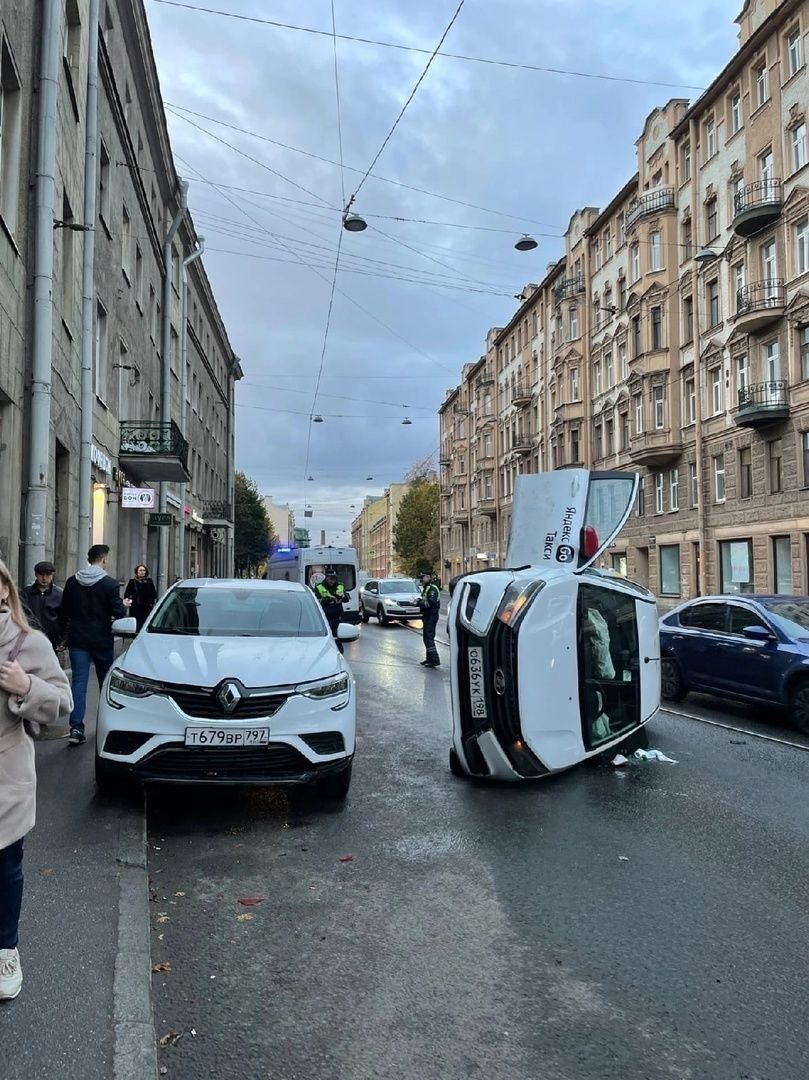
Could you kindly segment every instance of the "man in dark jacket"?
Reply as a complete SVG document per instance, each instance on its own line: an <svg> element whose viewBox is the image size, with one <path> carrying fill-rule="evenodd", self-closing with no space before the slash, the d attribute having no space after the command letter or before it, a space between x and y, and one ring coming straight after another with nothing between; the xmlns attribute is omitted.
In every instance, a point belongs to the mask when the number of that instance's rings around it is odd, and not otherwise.
<svg viewBox="0 0 809 1080"><path fill-rule="evenodd" d="M106 573L106 568L109 546L101 544L92 546L88 553L88 566L67 580L63 591L60 617L66 636L72 671L72 689L74 705L70 718L69 744L76 745L85 742L84 717L86 706L86 694L91 662L94 666L100 688L113 661L114 655L114 638L111 625L114 619L126 616L131 600L121 601L118 582Z"/></svg>
<svg viewBox="0 0 809 1080"><path fill-rule="evenodd" d="M430 571L424 570L420 576L422 591L419 601L419 606L422 613L423 631L423 640L426 652L426 658L421 662L422 666L436 668L440 666L440 659L435 643L435 635L440 612L440 591Z"/></svg>
<svg viewBox="0 0 809 1080"><path fill-rule="evenodd" d="M62 590L54 584L55 566L49 561L37 562L34 568L35 581L21 590L21 599L28 615L35 627L45 633L55 650L61 646L63 638L59 617L62 595Z"/></svg>

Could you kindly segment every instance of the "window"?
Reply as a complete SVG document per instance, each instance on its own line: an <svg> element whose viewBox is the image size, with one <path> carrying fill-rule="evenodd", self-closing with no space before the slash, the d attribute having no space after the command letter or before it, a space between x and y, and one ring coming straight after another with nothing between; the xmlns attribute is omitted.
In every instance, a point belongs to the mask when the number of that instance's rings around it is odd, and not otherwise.
<svg viewBox="0 0 809 1080"><path fill-rule="evenodd" d="M624 451L628 450L630 445L630 421L628 412L622 412L619 419L620 425L621 450Z"/></svg>
<svg viewBox="0 0 809 1080"><path fill-rule="evenodd" d="M669 502L671 512L679 510L679 469L675 468L670 471L669 478L669 493L670 497Z"/></svg>
<svg viewBox="0 0 809 1080"><path fill-rule="evenodd" d="M711 397L710 401L711 407L711 416L719 415L723 410L723 406L722 367L713 367L709 372L709 381Z"/></svg>
<svg viewBox="0 0 809 1080"><path fill-rule="evenodd" d="M697 629L722 633L726 630L726 624L727 604L714 602L712 603L700 603L684 609L679 617L680 625Z"/></svg>
<svg viewBox="0 0 809 1080"><path fill-rule="evenodd" d="M737 306L740 304L741 294L745 286L745 269L744 264L739 264L732 268L733 284L736 298Z"/></svg>
<svg viewBox="0 0 809 1080"><path fill-rule="evenodd" d="M643 400L641 394L636 394L633 399L634 403L635 421L635 435L643 433Z"/></svg>
<svg viewBox="0 0 809 1080"><path fill-rule="evenodd" d="M21 151L21 86L14 61L7 42L3 36L0 58L0 213L7 228L13 234L16 228L19 206Z"/></svg>
<svg viewBox="0 0 809 1080"><path fill-rule="evenodd" d="M656 430L662 430L664 427L664 391L662 386L655 386L652 393L653 406L654 426Z"/></svg>
<svg viewBox="0 0 809 1080"><path fill-rule="evenodd" d="M139 245L135 244L135 299L141 314L143 310L143 256Z"/></svg>
<svg viewBox="0 0 809 1080"><path fill-rule="evenodd" d="M680 545L666 545L660 547L660 590L662 595L679 596L681 591L680 568Z"/></svg>
<svg viewBox="0 0 809 1080"><path fill-rule="evenodd" d="M681 230L681 255L682 261L690 261L693 254L693 239L692 220L689 218L682 223Z"/></svg>
<svg viewBox="0 0 809 1080"><path fill-rule="evenodd" d="M747 389L750 384L750 372L748 355L741 355L736 358L736 386L740 402L743 394Z"/></svg>
<svg viewBox="0 0 809 1080"><path fill-rule="evenodd" d="M761 198L766 201L769 197L776 198L778 195L774 182L774 163L772 150L768 150L759 157L759 178L761 182Z"/></svg>
<svg viewBox="0 0 809 1080"><path fill-rule="evenodd" d="M614 355L613 348L609 346L606 356L606 388L609 389L615 385L615 374Z"/></svg>
<svg viewBox="0 0 809 1080"><path fill-rule="evenodd" d="M731 215L734 216L741 209L744 189L744 177L741 175L732 180L730 184L730 207Z"/></svg>
<svg viewBox="0 0 809 1080"><path fill-rule="evenodd" d="M769 99L769 73L765 59L753 69L755 84L755 96L757 107L764 105Z"/></svg>
<svg viewBox="0 0 809 1080"><path fill-rule="evenodd" d="M129 213L125 204L122 208L121 262L122 269L127 281L131 283L132 232L131 234L131 221Z"/></svg>
<svg viewBox="0 0 809 1080"><path fill-rule="evenodd" d="M664 474L660 472L655 474L655 514L661 514L664 512Z"/></svg>
<svg viewBox="0 0 809 1080"><path fill-rule="evenodd" d="M709 321L709 328L713 328L719 325L720 321L720 308L719 285L718 279L715 279L708 283L706 287L708 305Z"/></svg>
<svg viewBox="0 0 809 1080"><path fill-rule="evenodd" d="M101 301L97 301L96 308L96 318L93 361L94 369L94 389L95 395L104 402L107 392L108 342L107 312Z"/></svg>
<svg viewBox="0 0 809 1080"><path fill-rule="evenodd" d="M656 306L651 309L651 346L653 350L658 350L663 347L662 332L662 310L660 306Z"/></svg>
<svg viewBox="0 0 809 1080"><path fill-rule="evenodd" d="M576 401L580 400L580 396L579 373L578 368L574 367L570 369L570 385L571 401Z"/></svg>
<svg viewBox="0 0 809 1080"><path fill-rule="evenodd" d="M795 265L796 275L801 275L809 272L809 216L796 224L794 228L795 234Z"/></svg>
<svg viewBox="0 0 809 1080"><path fill-rule="evenodd" d="M793 586L791 540L789 536L772 537L774 593L785 595L792 595L794 591Z"/></svg>
<svg viewBox="0 0 809 1080"><path fill-rule="evenodd" d="M697 508L699 501L699 483L696 463L690 463L689 468L689 485L690 499L692 508Z"/></svg>
<svg viewBox="0 0 809 1080"><path fill-rule="evenodd" d="M645 515L645 478L640 475L638 484L636 510L637 517L641 517Z"/></svg>
<svg viewBox="0 0 809 1080"><path fill-rule="evenodd" d="M150 335L153 343L157 343L159 330L159 306L156 301L156 293L153 285L149 285L149 313Z"/></svg>
<svg viewBox="0 0 809 1080"><path fill-rule="evenodd" d="M804 121L791 128L792 162L793 171L797 171L807 164L807 126Z"/></svg>
<svg viewBox="0 0 809 1080"><path fill-rule="evenodd" d="M624 382L629 376L627 347L625 342L619 343L619 357L620 379Z"/></svg>
<svg viewBox="0 0 809 1080"><path fill-rule="evenodd" d="M594 269L597 271L601 269L602 263L602 253L600 241L596 238L593 243L594 265Z"/></svg>
<svg viewBox="0 0 809 1080"><path fill-rule="evenodd" d="M724 455L720 454L713 458L714 478L714 492L715 502L720 503L725 502L725 474Z"/></svg>
<svg viewBox="0 0 809 1080"><path fill-rule="evenodd" d="M802 41L799 27L796 27L787 35L788 72L790 77L796 74L803 65L802 46Z"/></svg>
<svg viewBox="0 0 809 1080"><path fill-rule="evenodd" d="M627 297L627 289L625 277L621 276L618 281L618 309L621 313L626 309Z"/></svg>
<svg viewBox="0 0 809 1080"><path fill-rule="evenodd" d="M763 346L763 364L765 381L771 384L777 383L780 379L780 351L778 339L768 343ZM771 385L770 389L774 391L779 388Z"/></svg>
<svg viewBox="0 0 809 1080"><path fill-rule="evenodd" d="M685 380L684 389L684 402L685 424L691 424L695 423L696 417L696 403L695 380L693 377Z"/></svg>
<svg viewBox="0 0 809 1080"><path fill-rule="evenodd" d="M593 373L594 391L595 395L600 394L602 390L602 368L601 361L597 359L593 364Z"/></svg>
<svg viewBox="0 0 809 1080"><path fill-rule="evenodd" d="M742 125L742 101L740 91L737 89L731 96L729 106L730 125L731 135L739 131Z"/></svg>
<svg viewBox="0 0 809 1080"><path fill-rule="evenodd" d="M81 39L81 24L77 0L67 0L65 7L65 20L63 26L62 55L64 71L73 110L78 122L77 89L79 84Z"/></svg>
<svg viewBox="0 0 809 1080"><path fill-rule="evenodd" d="M718 202L717 198L713 197L707 202L705 207L706 221L706 233L709 243L718 237L719 231Z"/></svg>
<svg viewBox="0 0 809 1080"><path fill-rule="evenodd" d="M570 453L571 463L577 463L581 461L580 450L580 430L577 428L572 428L570 432Z"/></svg>
<svg viewBox="0 0 809 1080"><path fill-rule="evenodd" d="M606 259L608 260L612 258L613 254L613 239L611 230L609 227L605 233L605 245Z"/></svg>
<svg viewBox="0 0 809 1080"><path fill-rule="evenodd" d="M753 492L752 475L752 456L751 447L739 449L739 494L741 499L747 499L751 497Z"/></svg>
<svg viewBox="0 0 809 1080"><path fill-rule="evenodd" d="M630 251L630 257L632 280L633 282L638 281L641 275L640 266L640 251L639 244L636 242L632 244Z"/></svg>
<svg viewBox="0 0 809 1080"><path fill-rule="evenodd" d="M694 311L693 296L683 297L682 304L683 336L683 344L687 344L693 342L694 330Z"/></svg>
<svg viewBox="0 0 809 1080"><path fill-rule="evenodd" d="M801 448L803 471L803 488L809 488L809 431L803 431L800 436L801 440Z"/></svg>
<svg viewBox="0 0 809 1080"><path fill-rule="evenodd" d="M783 457L782 440L780 438L768 441L768 460L770 491L771 494L778 493L783 490Z"/></svg>
<svg viewBox="0 0 809 1080"><path fill-rule="evenodd" d="M593 429L594 441L593 453L594 459L599 460L602 456L602 427L600 423L595 423Z"/></svg>
<svg viewBox="0 0 809 1080"><path fill-rule="evenodd" d="M110 221L110 157L106 146L101 139L99 147L99 179L98 202L98 215L108 225Z"/></svg>
<svg viewBox="0 0 809 1080"><path fill-rule="evenodd" d="M799 329L798 334L801 376L803 380L809 380L809 326L804 326Z"/></svg>
<svg viewBox="0 0 809 1080"><path fill-rule="evenodd" d="M611 557L612 569L617 573L625 577L627 576L627 558L625 554L613 554Z"/></svg>
<svg viewBox="0 0 809 1080"><path fill-rule="evenodd" d="M663 266L662 255L662 250L661 233L656 231L650 233L649 239L650 257L650 269L653 271L661 270Z"/></svg>
<svg viewBox="0 0 809 1080"><path fill-rule="evenodd" d="M579 337L578 320L578 307L572 306L569 312L569 340L575 340Z"/></svg>
<svg viewBox="0 0 809 1080"><path fill-rule="evenodd" d="M691 178L691 151L690 142L686 141L681 145L680 152L680 180L682 184Z"/></svg>
<svg viewBox="0 0 809 1080"><path fill-rule="evenodd" d="M76 273L74 240L75 234L70 227L74 221L73 213L67 195L63 192L62 219L64 225L59 231L61 254L61 316L68 329L74 325L76 289Z"/></svg>
<svg viewBox="0 0 809 1080"><path fill-rule="evenodd" d="M641 320L640 316L634 316L631 324L632 338L632 350L633 360L642 355L643 350L642 345Z"/></svg>
<svg viewBox="0 0 809 1080"><path fill-rule="evenodd" d="M761 255L762 275L764 282L773 282L777 277L777 264L776 245L774 240L761 247Z"/></svg>
<svg viewBox="0 0 809 1080"><path fill-rule="evenodd" d="M716 128L714 116L710 116L705 122L704 127L705 152L704 161L713 157L717 150Z"/></svg>
<svg viewBox="0 0 809 1080"><path fill-rule="evenodd" d="M748 594L754 592L753 579L753 559L752 544L751 540L724 541L720 543L720 570L721 592L735 594L744 593Z"/></svg>
<svg viewBox="0 0 809 1080"><path fill-rule="evenodd" d="M179 370L179 337L173 326L170 329L170 366L172 373L176 375Z"/></svg>

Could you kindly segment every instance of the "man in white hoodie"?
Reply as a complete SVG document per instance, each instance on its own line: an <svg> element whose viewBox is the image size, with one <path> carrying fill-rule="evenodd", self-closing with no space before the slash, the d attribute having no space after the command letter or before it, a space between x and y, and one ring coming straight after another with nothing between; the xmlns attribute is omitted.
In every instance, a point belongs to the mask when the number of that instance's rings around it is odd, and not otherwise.
<svg viewBox="0 0 809 1080"><path fill-rule="evenodd" d="M121 600L118 582L107 573L106 568L109 546L101 544L92 546L88 552L88 566L67 580L63 591L60 618L69 651L72 675L73 709L70 716L69 743L75 746L85 742L84 721L87 688L91 662L94 666L100 688L114 658L114 637L112 631L112 620L126 616L131 600Z"/></svg>

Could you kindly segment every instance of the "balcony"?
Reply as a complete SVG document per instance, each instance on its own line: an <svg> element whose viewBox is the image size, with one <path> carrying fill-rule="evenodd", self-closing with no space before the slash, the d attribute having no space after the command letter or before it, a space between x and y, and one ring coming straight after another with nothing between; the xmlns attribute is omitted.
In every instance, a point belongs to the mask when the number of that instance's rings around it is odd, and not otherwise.
<svg viewBox="0 0 809 1080"><path fill-rule="evenodd" d="M570 277L561 279L559 283L553 289L554 299L557 304L566 299L569 299L585 291L583 276L580 274Z"/></svg>
<svg viewBox="0 0 809 1080"><path fill-rule="evenodd" d="M781 215L783 204L783 188L781 179L764 179L748 185L734 196L734 217L732 225L734 232L742 238L746 238L775 221Z"/></svg>
<svg viewBox="0 0 809 1080"><path fill-rule="evenodd" d="M625 231L628 232L634 228L640 220L646 217L676 209L675 192L673 188L655 188L633 201L627 209L625 221Z"/></svg>
<svg viewBox="0 0 809 1080"><path fill-rule="evenodd" d="M206 501L203 505L203 525L207 527L216 528L220 528L229 525L233 520L232 508L230 502L220 501Z"/></svg>
<svg viewBox="0 0 809 1080"><path fill-rule="evenodd" d="M786 308L786 291L783 279L777 278L746 285L737 292L737 309L735 319L736 330L746 333L754 333L783 318Z"/></svg>
<svg viewBox="0 0 809 1080"><path fill-rule="evenodd" d="M439 465L442 467L447 467L451 466L452 462L452 458L448 456L441 456L439 459Z"/></svg>
<svg viewBox="0 0 809 1080"><path fill-rule="evenodd" d="M632 372L642 376L656 374L669 371L671 366L671 358L668 349L663 348L641 353L630 360L630 367Z"/></svg>
<svg viewBox="0 0 809 1080"><path fill-rule="evenodd" d="M632 437L629 454L631 462L636 465L642 465L652 468L665 466L680 457L683 451L683 445L680 439L668 430L637 434Z"/></svg>
<svg viewBox="0 0 809 1080"><path fill-rule="evenodd" d="M496 502L493 496L491 497L483 497L479 499L477 509L480 514L488 516L495 516L497 511Z"/></svg>
<svg viewBox="0 0 809 1080"><path fill-rule="evenodd" d="M734 414L734 421L738 427L753 427L780 422L788 419L790 410L787 382L780 380L751 385L738 390L738 407Z"/></svg>
<svg viewBox="0 0 809 1080"><path fill-rule="evenodd" d="M515 433L512 442L511 449L514 454L522 455L531 452L534 446L534 432L526 431Z"/></svg>
<svg viewBox="0 0 809 1080"><path fill-rule="evenodd" d="M188 445L175 422L165 424L158 422L122 423L119 456L119 466L130 479L143 483L157 483L162 482L185 483L191 480L187 465Z"/></svg>
<svg viewBox="0 0 809 1080"><path fill-rule="evenodd" d="M555 406L555 419L566 422L583 419L585 414L585 406L583 400L578 400L562 403Z"/></svg>
<svg viewBox="0 0 809 1080"><path fill-rule="evenodd" d="M491 410L487 412L479 412L476 418L476 427L479 429L493 423L496 419L494 414Z"/></svg>
<svg viewBox="0 0 809 1080"><path fill-rule="evenodd" d="M463 524L468 523L469 519L470 511L468 508L459 508L457 507L453 509L451 517L456 524Z"/></svg>
<svg viewBox="0 0 809 1080"><path fill-rule="evenodd" d="M513 388L511 398L511 403L516 406L524 406L530 404L533 398L532 389L526 385L518 385Z"/></svg>

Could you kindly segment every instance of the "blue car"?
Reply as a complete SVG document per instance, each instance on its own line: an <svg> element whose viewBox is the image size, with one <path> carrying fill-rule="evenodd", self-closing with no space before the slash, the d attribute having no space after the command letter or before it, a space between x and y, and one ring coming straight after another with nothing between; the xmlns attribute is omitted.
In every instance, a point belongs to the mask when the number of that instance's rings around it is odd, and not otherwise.
<svg viewBox="0 0 809 1080"><path fill-rule="evenodd" d="M803 731L809 732L809 598L796 596L728 595L703 597L685 603L660 620L661 664L661 694L668 700L681 701L689 691L697 691L740 702L768 705L787 709L794 723Z"/></svg>

